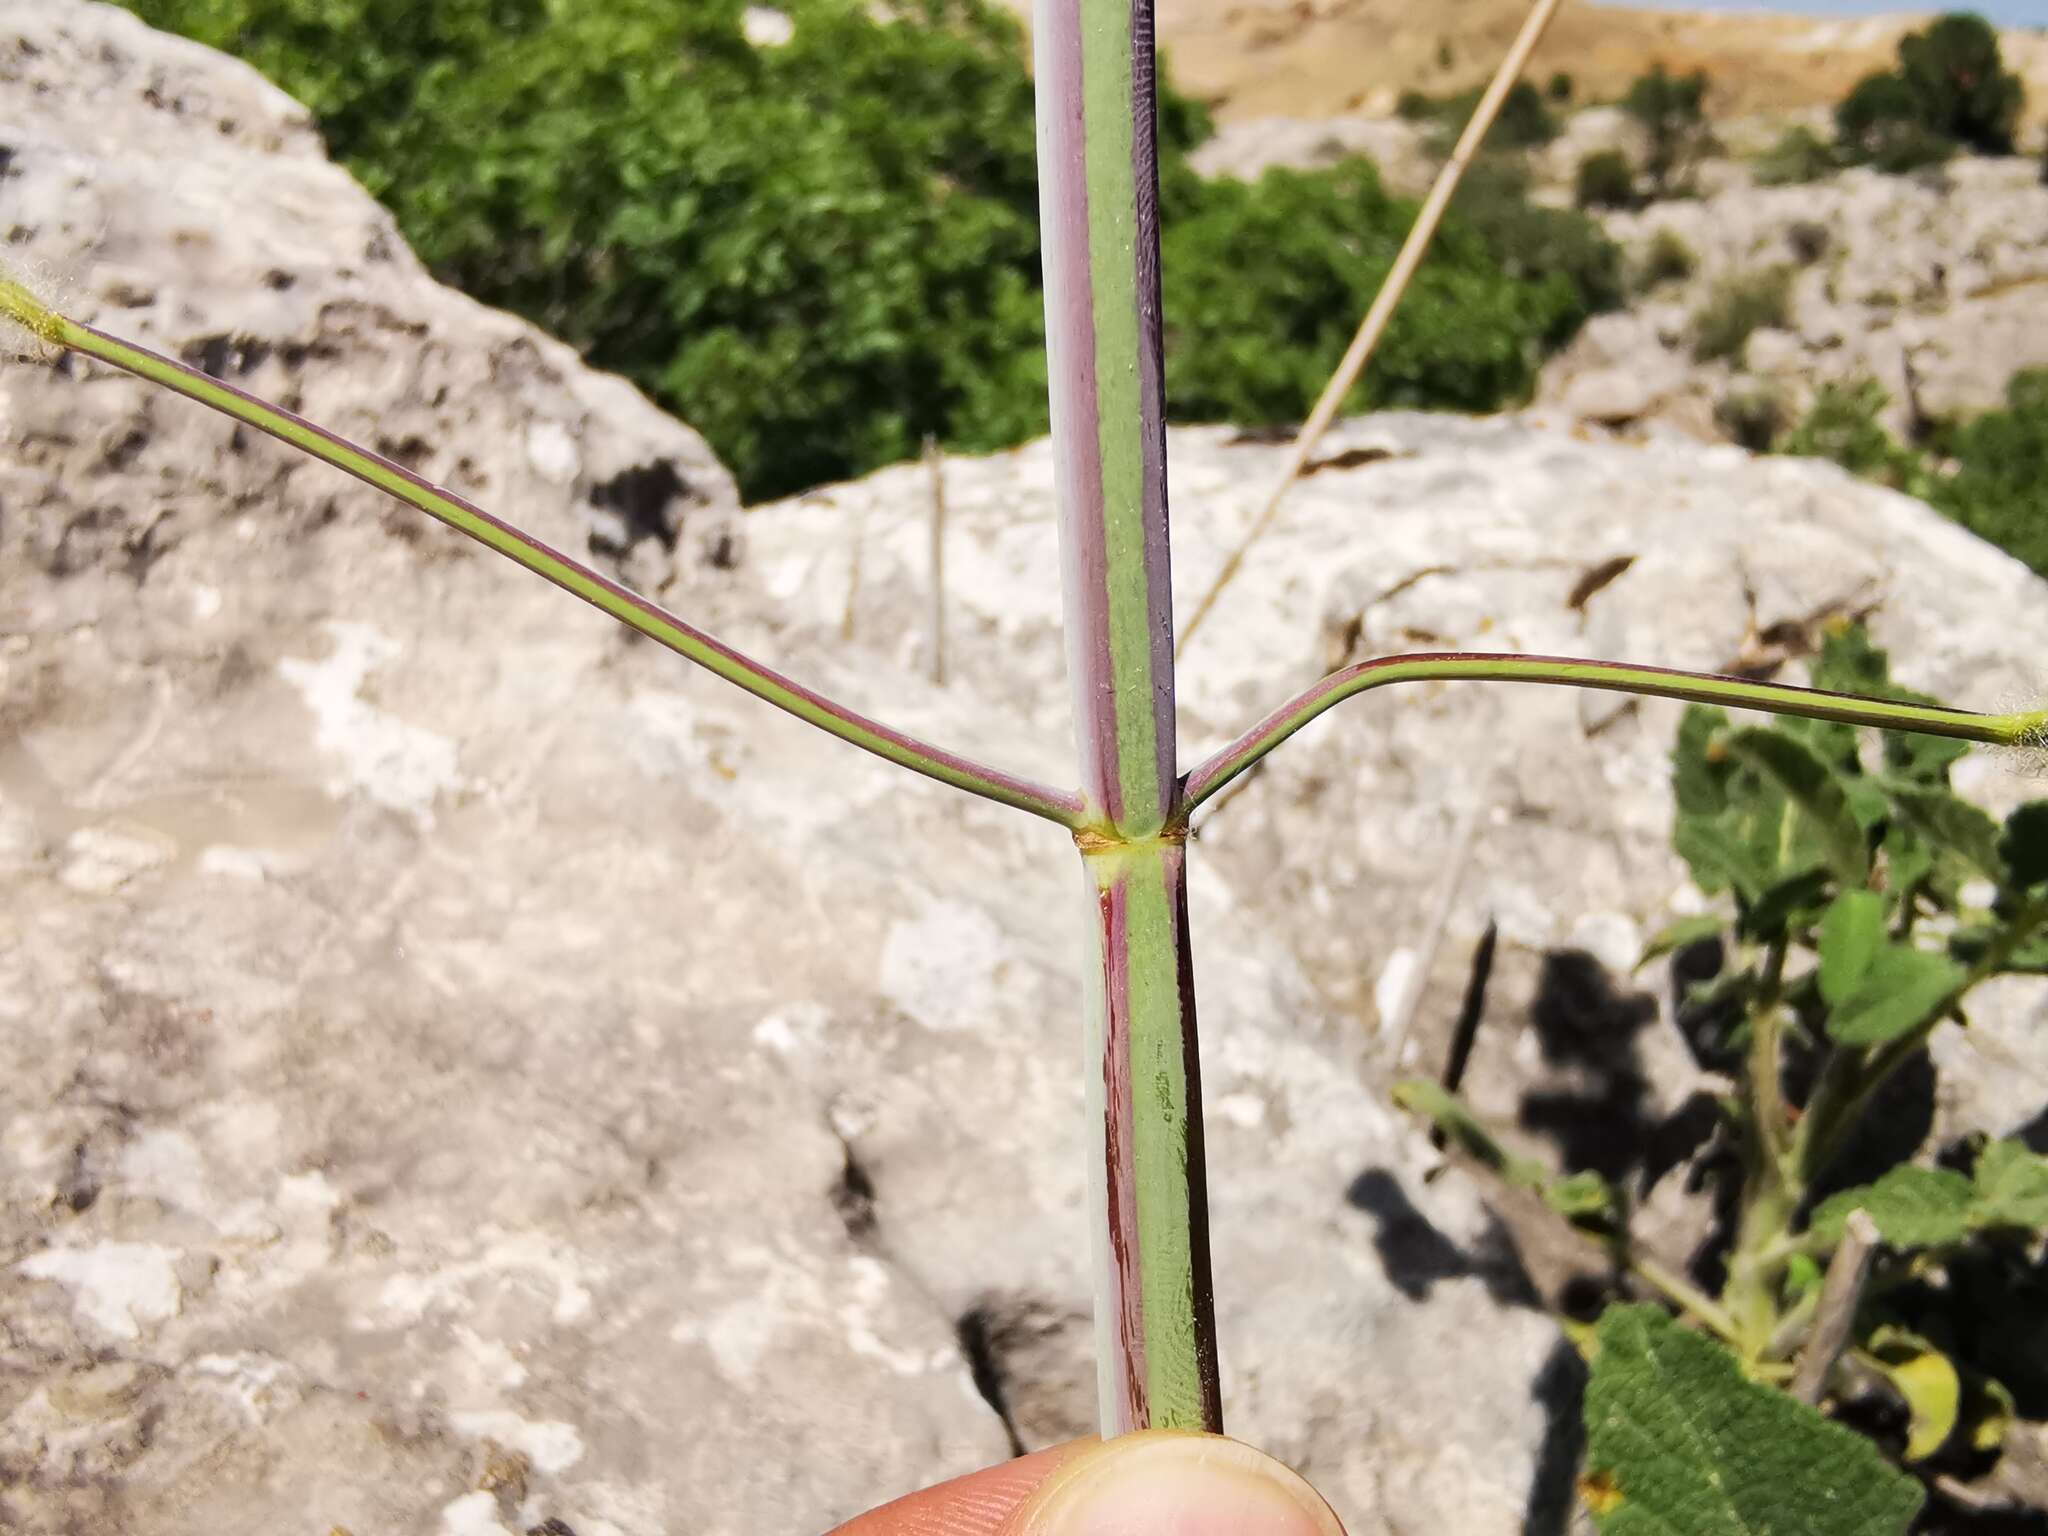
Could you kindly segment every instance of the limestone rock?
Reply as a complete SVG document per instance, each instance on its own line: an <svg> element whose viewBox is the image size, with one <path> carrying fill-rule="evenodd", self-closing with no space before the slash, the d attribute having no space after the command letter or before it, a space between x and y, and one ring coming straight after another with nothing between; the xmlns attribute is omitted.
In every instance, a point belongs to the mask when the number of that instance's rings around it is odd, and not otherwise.
<svg viewBox="0 0 2048 1536"><path fill-rule="evenodd" d="M1426 193L1437 169L1425 126L1395 117L1346 114L1317 120L1271 117L1222 120L1213 136L1195 150L1190 162L1200 174L1254 181L1269 168L1318 169L1359 155L1374 161L1388 190L1414 198Z"/></svg>
<svg viewBox="0 0 2048 1536"><path fill-rule="evenodd" d="M1746 176L1708 178L1708 195L1605 216L1608 232L1638 257L1658 237L1679 239L1698 257L1694 273L1639 300L1635 320L1613 315L1590 325L1544 369L1536 398L1591 421L1612 422L1621 406L1701 435L1721 435L1714 406L1731 395L1764 386L1778 395L1791 415L1803 414L1822 384L1875 380L1889 395L1884 424L1902 437L1926 420L1968 417L2002 405L2009 378L2022 369L2048 367L2048 193L2033 159L1965 159L1915 176L1887 176L1857 168L1805 186L1759 187ZM1649 321L1671 310L1696 315L1722 286L1775 269L1789 274L1789 315L1784 329L1756 332L1737 367L1693 359L1691 326ZM1642 381L1617 395L1616 377Z"/></svg>

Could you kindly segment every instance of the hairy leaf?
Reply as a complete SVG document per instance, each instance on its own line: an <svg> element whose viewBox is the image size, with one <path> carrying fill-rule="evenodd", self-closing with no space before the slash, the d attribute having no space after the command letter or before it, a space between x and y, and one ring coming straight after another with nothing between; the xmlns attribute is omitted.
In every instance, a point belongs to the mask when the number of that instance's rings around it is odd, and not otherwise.
<svg viewBox="0 0 2048 1536"><path fill-rule="evenodd" d="M1935 848L1953 851L1975 872L1997 879L2002 871L1999 847L2000 827L1989 814L1948 791L1896 783L1886 786L1903 817L1923 832Z"/></svg>
<svg viewBox="0 0 2048 1536"><path fill-rule="evenodd" d="M1892 942L1875 953L1855 987L1828 1016L1828 1035L1842 1045L1878 1045L1906 1034L1942 1008L1966 979L1962 968L1946 956L1914 949Z"/></svg>
<svg viewBox="0 0 2048 1536"><path fill-rule="evenodd" d="M1657 958L1718 935L1726 925L1726 919L1714 914L1698 914L1680 918L1663 928L1648 941L1635 967L1638 972Z"/></svg>
<svg viewBox="0 0 2048 1536"><path fill-rule="evenodd" d="M1884 944L1885 901L1877 893L1861 890L1843 892L1829 907L1821 920L1818 941L1819 966L1818 983L1824 1001L1836 1006L1852 995Z"/></svg>
<svg viewBox="0 0 2048 1536"><path fill-rule="evenodd" d="M2048 1160L2015 1139L1988 1142L1980 1155L1975 1171L1976 1198L1973 1214L1976 1225L2048 1229Z"/></svg>
<svg viewBox="0 0 2048 1536"><path fill-rule="evenodd" d="M1734 732L1724 739L1728 751L1781 788L1809 820L1827 865L1846 886L1862 885L1868 873L1868 856L1863 831L1849 803L1842 781L1821 759L1787 733L1766 728L1752 728Z"/></svg>
<svg viewBox="0 0 2048 1536"><path fill-rule="evenodd" d="M1825 1200L1813 1214L1812 1230L1828 1243L1839 1243L1848 1216L1858 1208L1867 1211L1887 1243L1904 1248L1941 1246L1961 1241L1971 1230L1976 1190L1970 1179L1951 1169L1900 1165L1889 1170L1874 1184L1842 1191Z"/></svg>
<svg viewBox="0 0 2048 1536"><path fill-rule="evenodd" d="M1806 927L1816 920L1834 882L1826 868L1810 868L1773 883L1761 891L1742 914L1741 926L1745 933L1756 940L1775 940L1790 929Z"/></svg>
<svg viewBox="0 0 2048 1536"><path fill-rule="evenodd" d="M1888 1466L1872 1444L1777 1390L1744 1379L1732 1354L1650 1306L1620 1306L1602 1316L1586 1400L1588 1505L1605 1536L1900 1536L1923 1500L1919 1483Z"/></svg>
<svg viewBox="0 0 2048 1536"><path fill-rule="evenodd" d="M1727 808L1726 783L1733 769L1724 756L1714 756L1713 741L1730 726L1727 712L1711 706L1692 705L1684 712L1673 753L1673 783L1675 799L1681 816L1713 817Z"/></svg>

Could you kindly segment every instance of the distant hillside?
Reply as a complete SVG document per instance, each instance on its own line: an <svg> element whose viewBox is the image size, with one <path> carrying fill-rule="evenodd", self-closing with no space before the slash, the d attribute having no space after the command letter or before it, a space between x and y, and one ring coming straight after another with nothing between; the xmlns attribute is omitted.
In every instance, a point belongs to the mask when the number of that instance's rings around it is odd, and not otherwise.
<svg viewBox="0 0 2048 1536"><path fill-rule="evenodd" d="M1389 113L1400 90L1413 88L1438 93L1474 85L1488 76L1528 12L1524 0L1436 0L1423 7L1406 0L1158 0L1160 30L1178 84L1213 103L1222 118L1274 116L1313 118L1348 112ZM1835 103L1862 74L1890 64L1897 39L1925 16L1822 20L1756 15L1705 15L1601 8L1569 0L1531 66L1531 78L1542 82L1559 70L1572 74L1580 102L1618 96L1634 78L1659 61L1674 70L1705 68L1713 79L1712 112L1725 115ZM2048 122L2048 31L2005 29L2004 53L2029 84L2028 122Z"/></svg>

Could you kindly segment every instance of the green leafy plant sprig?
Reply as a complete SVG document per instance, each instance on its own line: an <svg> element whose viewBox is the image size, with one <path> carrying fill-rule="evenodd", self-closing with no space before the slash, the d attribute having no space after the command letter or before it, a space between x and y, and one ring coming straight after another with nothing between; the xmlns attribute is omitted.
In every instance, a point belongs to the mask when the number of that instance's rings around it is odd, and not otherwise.
<svg viewBox="0 0 2048 1536"><path fill-rule="evenodd" d="M1901 1532L1921 1502L1915 1480L1884 1465L1874 1448L1793 1400L1878 1394L1896 1402L1908 1426L1895 1458L1918 1469L1942 1452L1995 1456L2016 1405L2044 1373L2011 1345L2029 1306L2048 1301L2048 1275L2031 1258L2048 1225L2048 1161L2014 1139L1958 1147L1952 1166L1910 1162L1922 1125L1897 1145L1886 1095L1944 1019L1966 1019L1974 990L1999 975L2048 973L2048 800L2030 801L2000 822L1953 791L1949 772L1966 749L1950 740L1865 733L1839 721L1789 719L1745 726L1716 706L1686 711L1673 752L1674 847L1716 910L1678 920L1648 943L1644 963L1678 952L1719 952L1714 974L1690 984L1680 1010L1697 1056L1736 1082L1696 1159L1729 1215L1717 1293L1656 1266L1628 1231L1634 1192L1586 1171L1563 1176L1507 1149L1457 1099L1431 1083L1405 1084L1397 1095L1508 1182L1536 1190L1699 1331L1689 1334L1660 1309L1616 1306L1586 1340L1593 1361L1587 1499L1604 1530L1702 1532L1726 1528ZM1817 687L1926 702L1891 682L1887 661L1857 627L1829 632L1811 670ZM1705 1425L1697 1436L1654 1447L1643 1438L1674 1418ZM1998 1299L1999 1323L1970 1319L1963 1296Z"/></svg>

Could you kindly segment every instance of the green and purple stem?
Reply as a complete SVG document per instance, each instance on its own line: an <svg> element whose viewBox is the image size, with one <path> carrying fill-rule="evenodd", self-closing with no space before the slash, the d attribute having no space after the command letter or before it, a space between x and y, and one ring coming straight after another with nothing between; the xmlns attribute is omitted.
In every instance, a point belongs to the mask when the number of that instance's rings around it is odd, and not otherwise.
<svg viewBox="0 0 2048 1536"><path fill-rule="evenodd" d="M863 715L763 665L577 560L403 467L295 414L177 361L45 311L45 318L29 327L38 337L150 380L270 435L395 497L527 568L620 622L754 695L876 756L947 784L1073 828L1082 822L1080 797L1033 782L923 741ZM0 283L0 314L8 314L19 293Z"/></svg>
<svg viewBox="0 0 2048 1536"><path fill-rule="evenodd" d="M1329 674L1191 770L1184 781L1183 806L1190 813L1292 735L1333 706L1361 692L1392 684L1437 681L1516 682L1628 693L2009 746L2039 746L2048 727L2048 710L1989 715L1939 706L1906 703L1706 673L1556 656L1469 652L1411 654L1373 659Z"/></svg>
<svg viewBox="0 0 2048 1536"><path fill-rule="evenodd" d="M1087 1042L1093 1154L1100 1412L1105 1434L1151 1427L1220 1431L1221 1419L1209 1254L1196 1027L1177 760L1159 283L1154 61L1151 0L1040 0L1035 22L1042 244L1052 422L1069 663L1085 824L1079 835L1097 951Z"/></svg>

